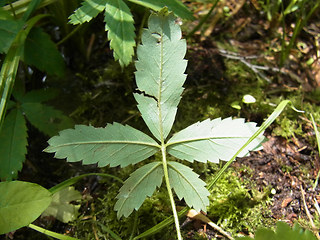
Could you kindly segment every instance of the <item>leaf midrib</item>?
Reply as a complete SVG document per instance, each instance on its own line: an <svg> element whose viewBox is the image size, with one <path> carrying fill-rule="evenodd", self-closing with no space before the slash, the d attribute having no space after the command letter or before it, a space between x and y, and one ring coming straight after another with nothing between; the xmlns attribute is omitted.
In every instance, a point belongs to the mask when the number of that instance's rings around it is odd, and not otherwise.
<svg viewBox="0 0 320 240"><path fill-rule="evenodd" d="M77 145L82 145L103 144L116 144L141 145L149 146L159 148L161 148L161 146L156 143L151 143L135 141L107 141L103 140L105 141L93 141L87 142L89 141L82 142L78 142L66 143L54 146L57 147L63 147Z"/></svg>
<svg viewBox="0 0 320 240"><path fill-rule="evenodd" d="M181 174L179 170L172 165L171 165L169 161L168 165L180 175L182 179L183 178L187 183L189 183L190 186L192 186L192 188L198 197L200 198L203 205L206 205L206 203L204 203L204 199L203 201L201 194L196 191L196 186L195 186L191 183L187 177L185 177L182 173Z"/></svg>
<svg viewBox="0 0 320 240"><path fill-rule="evenodd" d="M251 137L252 136L245 137L241 136L239 137L206 137L200 138L202 137L196 138L184 139L182 140L170 142L170 139L169 141L166 145L166 147L172 146L173 145L182 144L190 142L200 141L205 140L211 140L209 141L224 139L246 139Z"/></svg>
<svg viewBox="0 0 320 240"><path fill-rule="evenodd" d="M162 24L160 38L160 74L158 96L157 100L158 99L159 117L159 123L160 137L161 145L165 145L164 140L163 124L162 117L161 98L161 92L162 94L161 88L162 90L163 76L163 33L164 35L162 28L163 30L163 21Z"/></svg>
<svg viewBox="0 0 320 240"><path fill-rule="evenodd" d="M124 198L124 200L119 209L123 209L122 208L128 200L129 200L130 196L139 185L140 187L141 182L157 169L157 168L163 163L159 162L158 163L146 172L136 183L128 192L127 190L128 194L128 197L126 198Z"/></svg>

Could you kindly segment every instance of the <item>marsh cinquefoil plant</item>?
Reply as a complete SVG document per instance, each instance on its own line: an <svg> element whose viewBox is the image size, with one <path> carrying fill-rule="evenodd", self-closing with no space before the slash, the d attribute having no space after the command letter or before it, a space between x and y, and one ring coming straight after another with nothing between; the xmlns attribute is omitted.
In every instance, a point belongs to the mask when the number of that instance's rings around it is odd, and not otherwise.
<svg viewBox="0 0 320 240"><path fill-rule="evenodd" d="M179 223L174 201L173 189L179 199L184 198L187 205L198 211L205 211L209 203L208 197L209 193L205 186L206 185L192 169L177 161L167 161L167 153L181 160L218 163L220 159L225 161L231 159L237 152L258 129L255 123L246 122L242 119L208 119L194 124L168 138L170 132L175 119L178 105L180 101L186 76L184 72L188 63L184 58L186 51L186 41L182 40L180 27L175 22L174 16L165 9L158 14L151 14L148 23L148 29L145 29L142 35L142 44L137 48L136 79L139 92L133 95L138 103L138 108L154 139L144 133L129 126L117 123L109 124L104 128L96 128L92 126L76 125L74 129L68 129L60 132L59 136L52 137L48 142L49 146L44 150L51 153L55 152L55 157L60 159L65 158L70 162L82 161L83 164L93 164L97 163L100 168L108 165L112 167L119 166L123 167L141 162L160 151L162 156L162 161L154 161L143 166L131 174L119 191L115 208L118 217L130 215L134 210L138 210L147 196L151 196L157 187L159 187L164 179L170 200L176 225L178 239L182 239L180 234ZM260 135L243 149L238 156L244 156L251 150L259 149L264 138Z"/></svg>

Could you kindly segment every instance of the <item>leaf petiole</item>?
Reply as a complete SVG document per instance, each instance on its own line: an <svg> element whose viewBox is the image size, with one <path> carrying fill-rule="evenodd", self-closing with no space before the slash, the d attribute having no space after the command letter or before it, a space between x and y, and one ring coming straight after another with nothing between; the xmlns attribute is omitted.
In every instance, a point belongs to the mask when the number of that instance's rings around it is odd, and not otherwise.
<svg viewBox="0 0 320 240"><path fill-rule="evenodd" d="M172 191L170 184L168 171L168 167L166 157L166 147L163 143L161 148L162 156L162 160L164 176L167 189L173 213L174 220L177 232L177 234L178 240L182 240L182 238L180 230L179 219L176 209Z"/></svg>

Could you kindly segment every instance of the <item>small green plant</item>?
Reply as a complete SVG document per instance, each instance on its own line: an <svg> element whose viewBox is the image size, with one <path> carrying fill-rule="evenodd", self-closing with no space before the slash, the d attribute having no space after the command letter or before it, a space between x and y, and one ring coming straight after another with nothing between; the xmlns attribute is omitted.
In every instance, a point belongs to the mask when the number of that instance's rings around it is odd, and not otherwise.
<svg viewBox="0 0 320 240"><path fill-rule="evenodd" d="M276 223L277 227L277 228L275 232L270 229L261 228L257 230L254 240L271 240L269 239L276 240L314 240L318 239L313 235L313 233L308 230L304 230L297 224L296 223L292 229L291 229L289 225L283 222L280 221ZM252 240L252 238L248 237L240 237L242 238L237 238L237 240Z"/></svg>
<svg viewBox="0 0 320 240"><path fill-rule="evenodd" d="M127 179L117 195L117 201L114 208L119 218L123 216L127 217L135 210L139 209L146 197L151 196L157 187L160 187L164 178L174 217L178 239L182 239L172 189L174 190L179 199L184 199L188 206L198 211L205 211L209 203L209 192L204 185L206 185L192 169L176 161L167 161L167 153L181 160L218 163L220 159L226 161L236 156L245 156L250 151L260 149L264 137L259 133L254 140L239 152L239 150L258 130L255 123L245 123L243 119L219 118L212 120L208 119L194 124L175 134L167 140L176 116L177 108L180 101L186 76L184 72L188 63L184 58L186 51L186 42L182 40L180 27L176 24L173 14L164 9L158 14L151 14L148 23L148 28L142 33L142 45L138 46L137 53L136 71L135 75L138 89L134 96L138 104L138 108L145 122L155 139L150 137L144 133L129 126L117 123L109 124L104 128L97 128L90 126L76 125L74 129L68 129L60 132L59 136L55 136L48 141L49 145L44 151L55 153L56 158L66 158L70 162L82 161L83 164L91 164L98 163L99 167L108 166L113 167L118 166L123 167L140 162L161 151L162 161L154 161L139 168Z"/></svg>

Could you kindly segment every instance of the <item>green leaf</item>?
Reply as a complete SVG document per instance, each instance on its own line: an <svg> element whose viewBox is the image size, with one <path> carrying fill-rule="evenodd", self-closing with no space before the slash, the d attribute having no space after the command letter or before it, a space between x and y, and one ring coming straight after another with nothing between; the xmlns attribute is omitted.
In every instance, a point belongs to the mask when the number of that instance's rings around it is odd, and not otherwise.
<svg viewBox="0 0 320 240"><path fill-rule="evenodd" d="M57 49L55 43L51 40L49 35L40 28L33 28L30 32L26 40L24 50L24 60L27 64L32 65L39 69L39 70L44 71L51 75L63 76L65 68L65 64L63 58L60 53Z"/></svg>
<svg viewBox="0 0 320 240"><path fill-rule="evenodd" d="M52 136L56 134L63 129L69 128L74 125L71 119L63 114L61 111L57 110L50 106L41 103L33 102L27 102L20 105L27 118L30 123L47 135Z"/></svg>
<svg viewBox="0 0 320 240"><path fill-rule="evenodd" d="M11 180L17 177L17 173L22 169L22 163L24 162L27 151L27 129L25 120L20 110L16 109L12 109L6 117L0 132L0 168L0 179Z"/></svg>
<svg viewBox="0 0 320 240"><path fill-rule="evenodd" d="M98 163L99 168L110 164L111 167L120 165L122 167L137 163L151 156L159 150L159 145L151 138L145 134L127 125L122 125L118 123L113 124L109 124L104 128L95 128L91 126L77 125L76 124L75 129L69 129L61 131L59 136L52 137L48 142L50 146L45 149L46 152L56 152L54 157L61 159L66 158L70 162L75 162L83 160L83 164L91 164Z"/></svg>
<svg viewBox="0 0 320 240"><path fill-rule="evenodd" d="M187 7L183 5L184 4L179 1L175 0L129 0L129 1L142 6L153 9L155 11L160 11L163 7L167 6L169 10L173 12L176 15L184 19L188 19L190 20L194 19L192 12L189 11Z"/></svg>
<svg viewBox="0 0 320 240"><path fill-rule="evenodd" d="M28 92L22 96L18 96L18 100L23 103L33 102L36 103L45 102L53 99L58 96L59 92L57 89L49 88L45 88L47 89L39 89ZM14 94L14 97L17 98L17 94Z"/></svg>
<svg viewBox="0 0 320 240"><path fill-rule="evenodd" d="M0 2L0 20L13 20L14 18L10 13L10 12L4 9L3 6L7 4L6 1L2 0Z"/></svg>
<svg viewBox="0 0 320 240"><path fill-rule="evenodd" d="M14 40L18 33L22 28L25 22L21 21L6 19L0 19L0 53L7 53L13 41Z"/></svg>
<svg viewBox="0 0 320 240"><path fill-rule="evenodd" d="M179 25L176 24L173 14L152 14L149 19L149 27L142 33L142 45L138 46L137 52L138 60L136 63L136 73L135 73L137 85L141 93L134 94L135 98L138 103L138 107L146 124L154 136L160 141L165 139L168 135L174 122L183 87L186 77L184 73L188 61L183 59L186 52L186 44L185 40L181 40L181 31Z"/></svg>
<svg viewBox="0 0 320 240"><path fill-rule="evenodd" d="M16 102L9 100L7 102L7 111L9 111L11 109L16 106Z"/></svg>
<svg viewBox="0 0 320 240"><path fill-rule="evenodd" d="M212 120L208 119L204 121L196 123L177 133L168 141L167 146L168 153L180 159L192 162L195 160L200 162L204 162L208 161L217 163L221 160L228 161L247 141L257 130L256 123L250 122L245 123L243 119L235 119L227 118L222 120L219 118ZM265 139L262 134L261 134L239 153L238 157L242 157L247 155L251 151L257 150L261 149L261 144Z"/></svg>
<svg viewBox="0 0 320 240"><path fill-rule="evenodd" d="M9 232L14 231L29 224L39 217L44 210L48 207L51 201L51 193L46 189L37 184L25 182L17 181L13 181L11 182L0 182L0 235Z"/></svg>
<svg viewBox="0 0 320 240"><path fill-rule="evenodd" d="M183 198L189 207L194 209L199 212L201 210L206 212L206 208L209 204L208 196L210 195L209 191L205 187L206 183L200 179L199 180L199 175L192 171L192 169L184 165L177 162L168 162L169 179L171 186L174 190L180 200Z"/></svg>
<svg viewBox="0 0 320 240"><path fill-rule="evenodd" d="M128 65L131 61L134 53L135 39L135 33L134 22L133 17L128 7L123 0L107 0L106 7L105 16L104 20L106 24L105 26L105 30L108 31L108 38L110 41L110 48L114 50L114 53L113 53L115 60L119 60L120 65L124 66Z"/></svg>
<svg viewBox="0 0 320 240"><path fill-rule="evenodd" d="M72 201L77 201L81 200L82 196L79 191L75 190L74 187L67 187L53 194L51 203L47 209L42 213L42 216L52 216L65 223L75 220L79 214L78 209L79 211L80 205L81 204L71 204Z"/></svg>
<svg viewBox="0 0 320 240"><path fill-rule="evenodd" d="M101 12L105 9L107 0L87 0L83 2L82 1L82 6L79 8L75 10L74 14L73 14L69 17L70 21L69 22L74 25L83 23L88 22L93 18L95 17Z"/></svg>
<svg viewBox="0 0 320 240"><path fill-rule="evenodd" d="M163 170L161 162L152 162L138 169L130 175L130 177L125 181L124 185L120 188L119 193L116 197L118 200L115 205L114 209L117 211L117 215L119 219L122 215L126 217L130 215L134 209L138 210L144 201L147 196L152 196L153 192L155 191L156 187L160 187L163 177Z"/></svg>
<svg viewBox="0 0 320 240"><path fill-rule="evenodd" d="M258 229L255 235L255 240L316 240L317 238L308 230L304 231L298 224L295 224L293 228L291 229L289 225L283 222L279 221L278 220L277 224L277 228L275 232L270 229L262 228ZM235 238L238 240L252 240L252 238L248 237L243 237L239 238Z"/></svg>

